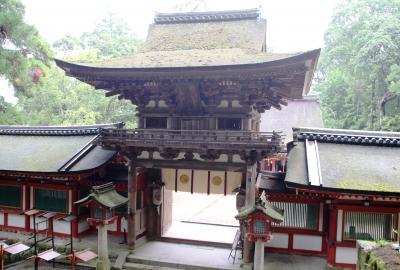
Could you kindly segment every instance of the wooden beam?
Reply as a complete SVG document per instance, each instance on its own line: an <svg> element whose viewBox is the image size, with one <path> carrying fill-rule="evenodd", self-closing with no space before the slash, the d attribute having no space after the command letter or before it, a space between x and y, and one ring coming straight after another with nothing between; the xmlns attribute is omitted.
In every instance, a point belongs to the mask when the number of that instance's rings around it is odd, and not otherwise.
<svg viewBox="0 0 400 270"><path fill-rule="evenodd" d="M129 198L128 205L128 245L129 249L135 249L136 239L136 224L135 220L136 214L136 208L137 186L137 172L136 167L135 158L129 157L130 159L128 167L128 200Z"/></svg>
<svg viewBox="0 0 400 270"><path fill-rule="evenodd" d="M220 162L203 162L196 160L191 161L181 160L142 160L138 159L136 162L136 166L147 168L164 168L187 169L208 170L212 167L214 170L231 171L243 171L246 165L244 163L240 163L226 162L228 163Z"/></svg>

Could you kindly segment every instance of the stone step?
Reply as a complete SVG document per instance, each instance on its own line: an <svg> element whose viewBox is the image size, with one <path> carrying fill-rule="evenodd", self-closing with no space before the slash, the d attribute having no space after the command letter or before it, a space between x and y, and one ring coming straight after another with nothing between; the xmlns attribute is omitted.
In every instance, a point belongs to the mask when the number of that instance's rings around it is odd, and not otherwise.
<svg viewBox="0 0 400 270"><path fill-rule="evenodd" d="M134 263L130 263L128 262L124 264L122 269L125 270L176 270L176 268L172 268L159 266L149 265Z"/></svg>
<svg viewBox="0 0 400 270"><path fill-rule="evenodd" d="M181 262L165 261L160 261L156 259L146 258L138 258L133 254L131 254L127 256L127 262L124 266L128 263L143 265L149 266L150 268L142 268L145 269L162 269L164 270L164 268L171 269L194 270L232 270L232 268L216 267L207 266L203 265L197 265L189 264ZM165 267L163 268L151 268L152 267Z"/></svg>

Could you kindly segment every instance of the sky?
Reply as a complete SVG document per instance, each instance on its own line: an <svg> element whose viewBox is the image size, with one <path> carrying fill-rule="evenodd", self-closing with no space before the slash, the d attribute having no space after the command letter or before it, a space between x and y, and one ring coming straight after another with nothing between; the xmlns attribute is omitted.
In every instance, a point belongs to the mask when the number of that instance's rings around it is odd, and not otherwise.
<svg viewBox="0 0 400 270"><path fill-rule="evenodd" d="M178 6L188 2L195 2L196 0L79 0L21 0L26 7L25 14L25 21L35 26L39 32L50 44L68 34L77 37L83 32L92 30L97 22L101 20L108 11L112 11L127 22L139 38L146 39L148 25L152 23L156 12L174 12ZM340 0L218 0L202 0L204 4L200 7L210 10L227 10L259 7L263 18L267 18L267 46L270 51L277 52L293 52L310 50L323 47L323 36L329 22L335 6ZM8 101L13 101L11 92L6 90L8 84L0 81L0 95L4 95ZM181 11L189 11L184 9Z"/></svg>

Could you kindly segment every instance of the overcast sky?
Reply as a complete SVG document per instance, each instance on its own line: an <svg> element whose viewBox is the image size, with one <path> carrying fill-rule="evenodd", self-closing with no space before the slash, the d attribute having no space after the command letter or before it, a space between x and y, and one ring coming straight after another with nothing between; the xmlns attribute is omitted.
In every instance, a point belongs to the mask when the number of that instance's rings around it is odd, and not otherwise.
<svg viewBox="0 0 400 270"><path fill-rule="evenodd" d="M173 12L176 5L192 0L91 0L22 0L26 8L25 20L36 27L41 35L50 43L68 34L78 36L83 32L93 30L94 26L108 11L112 11L125 20L139 37L145 39L148 26L153 20L155 12ZM339 0L210 0L204 0L207 10L222 10L261 7L262 17L267 18L267 47L274 52L289 52L309 50L323 47L323 36L331 17L334 7ZM4 91L5 87L0 81L0 96Z"/></svg>

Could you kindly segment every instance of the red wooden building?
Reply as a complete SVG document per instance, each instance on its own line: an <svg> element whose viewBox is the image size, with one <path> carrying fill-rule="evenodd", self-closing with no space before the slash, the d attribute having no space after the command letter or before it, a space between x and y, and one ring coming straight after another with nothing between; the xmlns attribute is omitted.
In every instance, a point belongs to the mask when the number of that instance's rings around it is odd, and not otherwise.
<svg viewBox="0 0 400 270"><path fill-rule="evenodd" d="M400 174L399 170L400 154L400 133L359 131L310 128L294 128L294 140L288 146L288 164L286 173L264 173L262 178L263 186L267 191L269 200L276 206L284 210L284 222L278 226L273 227L273 240L266 245L270 251L300 254L313 254L327 257L328 264L338 267L346 267L355 268L357 257L356 240L379 240L398 241L398 236L395 232L399 227Z"/></svg>
<svg viewBox="0 0 400 270"><path fill-rule="evenodd" d="M99 89L105 89L108 95L131 100L137 106L139 129L123 129L117 126L109 126L42 128L0 127L0 192L0 227L29 231L32 226L29 219L20 213L32 208L79 216L81 220L74 228L72 233L77 236L89 229L84 211L79 213L72 206L72 202L84 197L91 186L112 181L120 193L129 198L128 207L121 210L118 222L109 231L120 233L127 229L129 247L134 249L137 239L162 239L162 231L168 224L169 206L167 202L173 191L213 194L227 194L235 187L245 191L244 206L253 206L256 196L256 179L259 178L259 187L266 190L270 202L285 212L282 224L272 226L272 239L266 246L270 251L325 256L330 265L355 267L355 239L397 239L392 230L399 228L399 156L400 134L338 130L298 128L294 130L294 139L285 148L282 133L277 133L281 121L289 122L278 114L262 119L261 114L272 108L280 109L287 104L308 94L320 50L291 54L267 54L266 33L266 21L261 18L258 9L234 11L166 14L158 13L149 29L149 35L141 52L125 58L87 65L56 60L57 65L68 74ZM288 151L286 172L259 171L260 163L266 158L284 158ZM263 132L261 121L278 123L278 128ZM251 260L251 243L244 241L245 260ZM60 220L55 229L58 235L69 231ZM287 119L299 116L294 113L287 113ZM316 104L301 101L305 113L308 107L303 104ZM292 134L286 134L288 143Z"/></svg>
<svg viewBox="0 0 400 270"><path fill-rule="evenodd" d="M69 215L79 216L79 221L73 225L72 232L73 236L77 237L90 229L86 221L89 212L82 209L79 213L73 203L89 192L91 186L106 182L110 179L115 182L118 190L126 193L126 168L120 161L115 151L105 150L94 144L100 133L100 129L113 128L121 128L121 124L112 125L81 126L73 127L40 127L0 126L0 229L23 231L33 231L33 222L29 216L25 216L24 212L30 209L37 209L43 212L54 212L58 213L53 225L56 236L66 236L71 233L70 224L60 218ZM126 229L125 208L120 210L119 222L109 229L115 233L122 233ZM47 225L43 222L38 229L44 229ZM36 222L43 221L46 217L38 217Z"/></svg>

